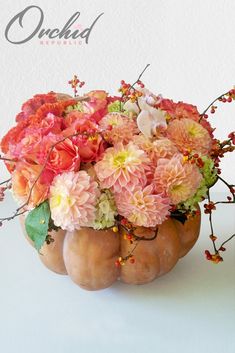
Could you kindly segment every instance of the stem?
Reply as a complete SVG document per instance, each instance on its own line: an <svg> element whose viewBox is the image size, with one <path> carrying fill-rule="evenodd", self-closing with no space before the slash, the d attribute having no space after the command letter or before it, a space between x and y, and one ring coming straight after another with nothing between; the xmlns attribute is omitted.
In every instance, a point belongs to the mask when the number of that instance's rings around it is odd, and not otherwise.
<svg viewBox="0 0 235 353"><path fill-rule="evenodd" d="M203 117L213 104L218 100L222 98L226 95L229 94L229 91L221 95L212 101L205 110L204 110L202 114L200 114L200 116L199 123Z"/></svg>
<svg viewBox="0 0 235 353"><path fill-rule="evenodd" d="M139 243L137 241L136 243L132 250L127 253L129 254L125 257L125 261L126 260L132 256L135 250Z"/></svg>
<svg viewBox="0 0 235 353"><path fill-rule="evenodd" d="M139 80L140 80L144 73L150 65L151 64L147 64L143 70L140 74L137 79L131 86L131 88L136 89L134 88L135 84L137 84Z"/></svg>
<svg viewBox="0 0 235 353"><path fill-rule="evenodd" d="M137 241L133 248L128 253L124 258L123 256L123 259L125 262L130 258L132 257L135 250L139 244L139 242Z"/></svg>
<svg viewBox="0 0 235 353"><path fill-rule="evenodd" d="M125 262L126 261L131 257L132 257L134 252L136 248L139 244L140 241L150 241L154 240L157 236L158 232L158 226L156 229L153 237L149 238L143 237L145 236L140 237L135 235L134 233L132 234L136 243L132 250L128 252L127 256L124 257Z"/></svg>
<svg viewBox="0 0 235 353"><path fill-rule="evenodd" d="M158 227L157 227L153 236L149 238L142 236L143 237L136 236L134 233L133 235L135 239L135 240L140 241L151 241L155 239L156 239L156 238L158 234Z"/></svg>
<svg viewBox="0 0 235 353"><path fill-rule="evenodd" d="M16 163L17 161L18 160L10 159L5 157L1 157L0 155L0 160L6 161L9 162Z"/></svg>
<svg viewBox="0 0 235 353"><path fill-rule="evenodd" d="M24 210L20 212L16 211L13 215L9 217L1 218L0 219L1 222L8 221L9 221L17 217L18 216L19 216L27 212L27 210Z"/></svg>
<svg viewBox="0 0 235 353"><path fill-rule="evenodd" d="M11 178L8 179L0 183L0 186L8 183L11 181Z"/></svg>
<svg viewBox="0 0 235 353"><path fill-rule="evenodd" d="M75 96L74 99L79 102L85 101L89 101L90 99L90 97L88 96Z"/></svg>
<svg viewBox="0 0 235 353"><path fill-rule="evenodd" d="M229 140L224 140L223 142L219 142L220 148L224 148L226 146L231 146L231 143L232 139L227 139Z"/></svg>
<svg viewBox="0 0 235 353"><path fill-rule="evenodd" d="M211 232L211 236L214 236L214 232L212 218L212 213L210 210L209 216L209 220ZM213 246L215 253L218 253L218 251L215 244L215 241L212 239ZM209 203L211 202L210 196L210 192L208 188L207 194Z"/></svg>
<svg viewBox="0 0 235 353"><path fill-rule="evenodd" d="M137 79L130 87L131 88L135 91L135 87L134 87L138 82L140 80L144 73L150 65L151 64L147 64L140 74L139 75ZM120 111L121 109L121 102L122 104L124 94L121 95L120 106ZM136 103L140 111L140 106L139 108L138 100Z"/></svg>
<svg viewBox="0 0 235 353"><path fill-rule="evenodd" d="M234 204L235 201L218 201L213 203L215 204L213 205L222 204Z"/></svg>
<svg viewBox="0 0 235 353"><path fill-rule="evenodd" d="M233 238L235 237L235 234L234 234L231 236L225 241L221 244L221 248L222 247Z"/></svg>
<svg viewBox="0 0 235 353"><path fill-rule="evenodd" d="M138 236L134 233L134 230L129 229L119 222L119 224L128 234L132 235L133 238L138 241L151 241L155 239L157 237L158 233L158 227L156 228L153 236L152 237Z"/></svg>
<svg viewBox="0 0 235 353"><path fill-rule="evenodd" d="M235 185L232 185L225 181L221 176L217 175L218 179L220 179L230 190L230 188L235 186Z"/></svg>

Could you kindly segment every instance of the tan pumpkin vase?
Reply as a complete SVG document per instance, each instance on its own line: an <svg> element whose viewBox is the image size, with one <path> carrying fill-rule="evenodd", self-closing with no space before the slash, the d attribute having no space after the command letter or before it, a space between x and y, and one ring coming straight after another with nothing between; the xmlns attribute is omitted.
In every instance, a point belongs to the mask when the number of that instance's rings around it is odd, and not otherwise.
<svg viewBox="0 0 235 353"><path fill-rule="evenodd" d="M114 233L112 229L99 231L89 228L85 228L71 232L61 231L49 233L55 241L49 244L45 243L40 251L39 257L46 267L59 274L69 275L73 281L81 287L88 290L97 290L106 288L112 285L115 281L119 279L123 282L130 284L144 284L152 281L158 277L164 275L172 269L180 258L186 255L195 243L199 235L200 230L201 216L197 215L188 219L184 225L178 221L173 219L169 219L159 226L157 236L154 240L146 241L139 241L134 253L136 263L132 264L128 261L123 266L117 267L114 262L121 256L126 257L135 245L124 239L122 232L118 233ZM139 228L136 234L147 237L153 237L153 232L146 228ZM22 218L22 225L24 229L24 219Z"/></svg>

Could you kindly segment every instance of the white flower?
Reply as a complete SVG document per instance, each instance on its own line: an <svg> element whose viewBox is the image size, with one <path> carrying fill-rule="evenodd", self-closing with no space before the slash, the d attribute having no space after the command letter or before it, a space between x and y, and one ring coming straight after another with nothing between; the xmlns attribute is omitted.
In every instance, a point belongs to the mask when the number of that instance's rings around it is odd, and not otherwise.
<svg viewBox="0 0 235 353"><path fill-rule="evenodd" d="M166 117L166 113L160 109L154 107L160 100L162 96L156 96L146 89L139 89L143 94L138 100L138 106L136 103L132 103L129 99L124 105L124 109L133 112L137 114L137 124L139 129L145 136L149 138L155 135L157 129L167 129Z"/></svg>
<svg viewBox="0 0 235 353"><path fill-rule="evenodd" d="M81 227L91 227L94 221L96 214L96 204L100 194L97 183L90 177L86 171L80 171L78 172L69 172L60 174L55 177L51 185L49 199L51 215L55 225L65 230L72 231Z"/></svg>

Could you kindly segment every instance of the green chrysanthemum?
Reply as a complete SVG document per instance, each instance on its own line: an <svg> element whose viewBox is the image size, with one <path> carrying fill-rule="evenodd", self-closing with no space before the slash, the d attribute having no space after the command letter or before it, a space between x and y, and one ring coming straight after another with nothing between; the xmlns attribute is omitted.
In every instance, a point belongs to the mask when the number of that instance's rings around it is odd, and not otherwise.
<svg viewBox="0 0 235 353"><path fill-rule="evenodd" d="M201 168L201 172L204 178L206 186L209 188L210 187L216 182L217 178L217 171L214 165L214 163L212 159L206 156L202 156L201 158L204 163L204 166Z"/></svg>
<svg viewBox="0 0 235 353"><path fill-rule="evenodd" d="M118 100L117 100L113 102L108 105L108 112L119 112L123 110L123 103Z"/></svg>
<svg viewBox="0 0 235 353"><path fill-rule="evenodd" d="M191 198L187 200L183 203L179 205L180 210L181 209L184 209L194 211L197 209L197 204L203 200L207 196L207 192L208 188L205 183L205 179L204 181L203 179L200 185L195 194Z"/></svg>
<svg viewBox="0 0 235 353"><path fill-rule="evenodd" d="M66 109L66 113L69 113L73 111L77 111L82 112L83 110L82 105L79 101L77 104L68 106Z"/></svg>
<svg viewBox="0 0 235 353"><path fill-rule="evenodd" d="M108 105L108 111L109 113L116 112L120 112L125 115L130 116L132 115L133 117L133 112L131 112L127 110L124 109L124 104L118 100L117 100L113 102Z"/></svg>
<svg viewBox="0 0 235 353"><path fill-rule="evenodd" d="M179 208L194 211L197 209L196 205L203 200L203 199L207 197L207 192L209 187L210 188L216 182L217 176L217 171L215 167L214 168L214 164L213 160L206 156L202 156L201 158L204 163L203 167L199 169L203 176L203 179L199 187L194 195L189 199L179 205Z"/></svg>
<svg viewBox="0 0 235 353"><path fill-rule="evenodd" d="M109 190L103 190L98 202L97 207L96 215L96 219L94 223L94 229L98 229L96 230L112 227L115 223L115 216L117 215L117 211L113 196Z"/></svg>

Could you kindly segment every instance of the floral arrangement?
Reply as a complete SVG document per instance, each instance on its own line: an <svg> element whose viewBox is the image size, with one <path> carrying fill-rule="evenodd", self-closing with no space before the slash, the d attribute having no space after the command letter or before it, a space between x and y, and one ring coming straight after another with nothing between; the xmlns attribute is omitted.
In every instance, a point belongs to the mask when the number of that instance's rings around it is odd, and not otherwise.
<svg viewBox="0 0 235 353"><path fill-rule="evenodd" d="M141 78L148 64L133 85L121 80L120 96L111 96L104 91L98 90L82 95L76 93L85 84L76 76L69 82L74 90L74 97L53 92L46 94L38 94L23 104L21 112L16 116L16 125L1 139L1 156L10 174L10 178L1 183L0 200L3 201L5 192L10 189L20 205L12 216L0 219L2 223L25 213L25 225L28 234L38 251L45 242L49 243L54 240L48 235L48 231L61 229L70 231L84 227L91 227L97 230L112 228L115 233L123 226L127 240L131 242L145 240L145 237L137 237L134 233L136 226L154 229L156 238L158 226L171 216L182 222L198 213L198 203L207 199L203 209L209 217L211 228L210 237L213 243L213 252L205 251L207 259L217 264L223 260L221 254L225 249L224 245L235 236L231 235L226 241L219 245L213 229L212 215L218 203L230 204L235 203L235 187L226 182L221 176L219 165L222 156L235 150L235 132L230 133L225 141L220 141L213 136L214 129L208 121L208 113L214 114L217 108L216 102L229 103L235 100L235 89L230 90L213 101L201 115L195 106L181 102L176 103L159 95L155 95L146 89ZM229 194L226 200L212 202L209 189L218 181L222 181L228 189ZM134 247L132 252L116 260L117 267L129 260L134 263Z"/></svg>

